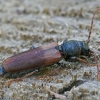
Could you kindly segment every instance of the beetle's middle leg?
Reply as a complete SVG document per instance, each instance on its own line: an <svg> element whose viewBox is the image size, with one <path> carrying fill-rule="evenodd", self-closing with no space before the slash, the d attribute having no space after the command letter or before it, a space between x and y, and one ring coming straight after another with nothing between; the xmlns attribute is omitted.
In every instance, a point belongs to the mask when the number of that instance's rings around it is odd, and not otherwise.
<svg viewBox="0 0 100 100"><path fill-rule="evenodd" d="M58 67L56 68L51 72L50 72L48 76L50 76L54 74L59 72L60 68L65 64L61 62L59 62L57 63Z"/></svg>
<svg viewBox="0 0 100 100"><path fill-rule="evenodd" d="M49 73L47 75L38 77L37 79L36 77L36 80L43 79L47 78L46 77L54 75L56 73L58 73L61 67L61 66L65 65L61 62L58 62L57 65L59 65L59 66Z"/></svg>

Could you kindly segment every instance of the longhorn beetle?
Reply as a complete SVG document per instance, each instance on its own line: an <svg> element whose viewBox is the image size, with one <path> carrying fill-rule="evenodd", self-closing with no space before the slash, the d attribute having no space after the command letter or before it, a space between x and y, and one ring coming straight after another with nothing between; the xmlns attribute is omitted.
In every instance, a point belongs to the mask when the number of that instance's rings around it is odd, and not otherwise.
<svg viewBox="0 0 100 100"><path fill-rule="evenodd" d="M100 8L98 8L94 13L92 18L91 25L89 32L89 34L87 42L82 41L72 40L68 41L65 39L61 45L57 45L59 44L57 42L53 42L46 45L35 48L29 50L18 54L8 58L3 62L0 68L0 75L3 75L5 72L12 73L20 71L29 69L34 68L34 69L39 68L43 66L47 66L58 62L63 58L66 60L70 59L70 58L78 60L86 64L91 65L91 64L80 58L78 57L81 56L89 56L94 55L95 57L96 64L92 64L97 66L97 78L98 76L99 71L98 66L98 62L96 57L93 52L89 49L89 45L88 45L90 41L91 33L93 24L94 16L99 9L100 11ZM9 80L8 83L8 84L12 82L13 81L17 81L22 80L22 78L28 77L28 76L33 74L35 72L32 72L20 78L14 79Z"/></svg>

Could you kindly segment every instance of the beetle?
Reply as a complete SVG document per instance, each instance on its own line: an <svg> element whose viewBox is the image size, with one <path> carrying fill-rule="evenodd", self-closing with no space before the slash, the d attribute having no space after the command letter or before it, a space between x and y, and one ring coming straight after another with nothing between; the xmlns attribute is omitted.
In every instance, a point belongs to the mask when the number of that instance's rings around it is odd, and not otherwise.
<svg viewBox="0 0 100 100"><path fill-rule="evenodd" d="M67 61L67 60L71 58L71 59L75 59L87 64L89 64L84 60L79 58L79 56L89 56L87 57L92 56L90 55L94 53L89 49L89 45L88 45L90 41L91 32L93 24L94 16L97 11L100 10L100 8L99 8L94 12L93 17L91 22L90 33L89 31L88 41L86 42L84 41L70 40L68 42L66 38L61 45L57 45L59 44L57 42L53 42L46 45L35 48L29 50L15 55L6 59L2 64L0 68L0 75L3 75L5 72L12 73L20 71L29 69L34 68L34 69L39 68L43 66L46 66L51 65L58 62L63 58ZM93 64L98 66L98 65L97 61L96 64ZM96 62L97 60L95 56ZM28 75L34 74L32 73ZM26 76L28 76L27 74Z"/></svg>

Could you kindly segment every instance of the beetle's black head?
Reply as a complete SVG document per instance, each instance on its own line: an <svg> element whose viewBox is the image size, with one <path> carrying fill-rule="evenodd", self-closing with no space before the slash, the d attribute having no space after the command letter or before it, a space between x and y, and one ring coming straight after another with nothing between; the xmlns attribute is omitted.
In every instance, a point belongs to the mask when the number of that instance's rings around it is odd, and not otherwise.
<svg viewBox="0 0 100 100"><path fill-rule="evenodd" d="M79 44L81 48L81 55L88 56L90 56L90 50L88 45L89 44L83 41L78 41Z"/></svg>

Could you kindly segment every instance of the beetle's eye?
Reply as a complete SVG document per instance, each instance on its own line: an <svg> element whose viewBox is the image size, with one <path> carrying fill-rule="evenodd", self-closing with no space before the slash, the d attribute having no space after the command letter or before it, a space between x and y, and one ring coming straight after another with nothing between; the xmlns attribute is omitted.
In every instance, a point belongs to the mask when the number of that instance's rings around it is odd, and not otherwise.
<svg viewBox="0 0 100 100"><path fill-rule="evenodd" d="M87 56L91 55L90 54L90 49L89 49L85 51Z"/></svg>

